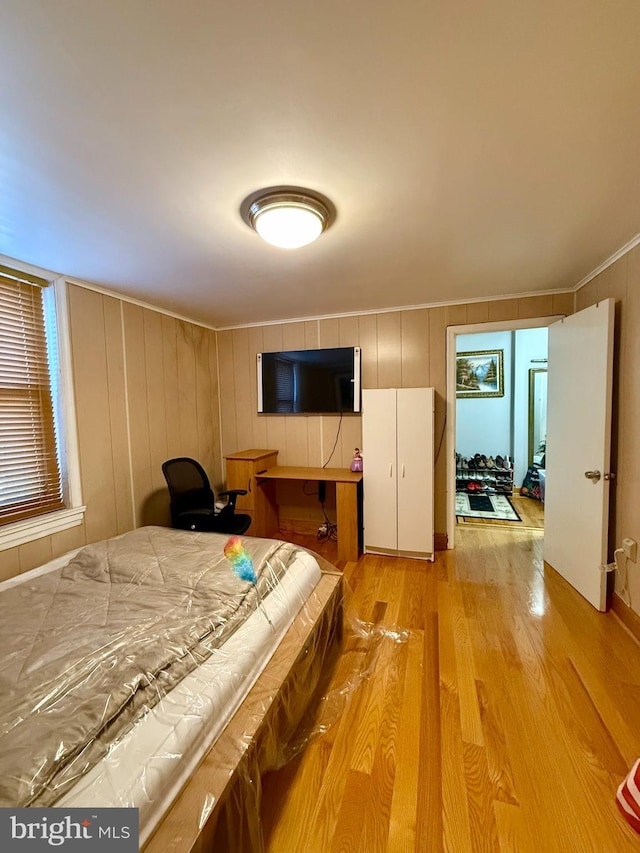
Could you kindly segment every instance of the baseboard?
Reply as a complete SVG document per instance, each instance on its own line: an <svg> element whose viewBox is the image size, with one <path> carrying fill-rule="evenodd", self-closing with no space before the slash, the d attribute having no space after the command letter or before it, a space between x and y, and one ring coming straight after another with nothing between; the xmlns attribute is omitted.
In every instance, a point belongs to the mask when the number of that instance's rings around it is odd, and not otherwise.
<svg viewBox="0 0 640 853"><path fill-rule="evenodd" d="M280 527L284 530L289 529L303 535L313 535L317 534L318 528L322 522L322 518L318 519L303 519L290 517L280 518ZM447 550L448 544L448 538L446 533L440 533L436 532L434 535L434 551L443 551Z"/></svg>
<svg viewBox="0 0 640 853"><path fill-rule="evenodd" d="M434 557L433 553L406 551L395 549L390 549L374 546L365 547L365 554L372 554L393 557L401 557L418 560L433 561Z"/></svg>
<svg viewBox="0 0 640 853"><path fill-rule="evenodd" d="M610 608L625 626L632 634L640 643L640 616L620 598L618 594L614 592L610 598Z"/></svg>

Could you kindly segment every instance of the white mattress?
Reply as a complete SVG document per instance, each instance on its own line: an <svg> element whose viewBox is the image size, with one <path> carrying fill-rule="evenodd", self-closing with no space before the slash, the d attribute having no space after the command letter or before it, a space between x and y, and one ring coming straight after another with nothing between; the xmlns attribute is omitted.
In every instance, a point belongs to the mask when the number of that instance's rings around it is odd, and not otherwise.
<svg viewBox="0 0 640 853"><path fill-rule="evenodd" d="M317 562L311 555L301 551L282 579L279 587L266 598L259 609L204 663L187 676L120 739L103 759L78 781L55 805L69 807L138 807L140 816L140 844L144 843L207 751L216 740L263 670L287 630L320 579L321 573ZM74 551L24 575L0 583L0 590L62 566L78 551Z"/></svg>

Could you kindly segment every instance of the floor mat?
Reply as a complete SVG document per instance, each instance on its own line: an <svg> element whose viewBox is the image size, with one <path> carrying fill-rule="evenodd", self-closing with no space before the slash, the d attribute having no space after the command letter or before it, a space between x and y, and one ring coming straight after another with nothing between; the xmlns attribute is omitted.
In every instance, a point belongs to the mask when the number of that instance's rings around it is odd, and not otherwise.
<svg viewBox="0 0 640 853"><path fill-rule="evenodd" d="M512 505L508 497L504 495L498 495L456 493L456 515L461 517L478 518L485 518L498 520L521 521L520 517Z"/></svg>

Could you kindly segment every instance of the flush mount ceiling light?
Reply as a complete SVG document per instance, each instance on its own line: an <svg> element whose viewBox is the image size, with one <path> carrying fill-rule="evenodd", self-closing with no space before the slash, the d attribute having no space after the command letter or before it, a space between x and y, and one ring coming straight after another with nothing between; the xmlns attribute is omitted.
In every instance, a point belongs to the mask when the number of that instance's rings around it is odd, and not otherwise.
<svg viewBox="0 0 640 853"><path fill-rule="evenodd" d="M277 247L289 249L302 247L316 240L324 230L328 228L334 218L332 205L328 200L307 190L296 188L280 188L259 191L246 199L241 207L242 218L267 242Z"/></svg>

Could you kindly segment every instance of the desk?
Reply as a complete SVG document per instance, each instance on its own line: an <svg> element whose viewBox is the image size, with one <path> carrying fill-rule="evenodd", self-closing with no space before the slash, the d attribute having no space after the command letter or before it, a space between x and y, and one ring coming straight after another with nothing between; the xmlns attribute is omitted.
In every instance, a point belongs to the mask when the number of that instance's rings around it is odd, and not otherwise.
<svg viewBox="0 0 640 853"><path fill-rule="evenodd" d="M280 466L274 466L255 475L259 487L264 481L283 480L312 480L336 483L336 500L338 535L338 561L357 561L359 556L359 527L358 485L362 481L363 473L355 473L347 469L335 468ZM264 490L264 498L270 502L275 502L273 490ZM273 506L277 514L277 506Z"/></svg>

